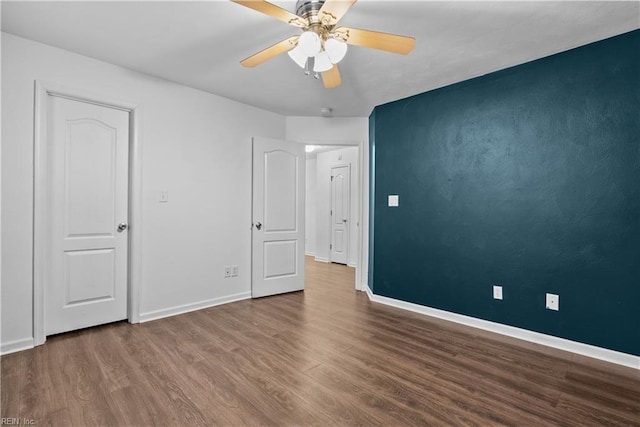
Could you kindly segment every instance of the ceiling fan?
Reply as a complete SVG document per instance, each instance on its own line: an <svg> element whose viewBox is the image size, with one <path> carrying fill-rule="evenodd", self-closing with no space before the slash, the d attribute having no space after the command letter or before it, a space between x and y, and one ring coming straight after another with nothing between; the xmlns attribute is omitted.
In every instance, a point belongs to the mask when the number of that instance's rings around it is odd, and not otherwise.
<svg viewBox="0 0 640 427"><path fill-rule="evenodd" d="M347 27L336 27L337 23L357 0L297 0L295 14L264 0L231 0L234 2L273 17L302 30L302 34L290 37L263 50L241 61L244 67L254 67L278 55L286 52L300 67L304 68L307 75L312 71L317 79L321 73L325 88L334 88L342 83L337 64L346 55L347 45L362 46L406 55L414 49L415 39L411 37Z"/></svg>

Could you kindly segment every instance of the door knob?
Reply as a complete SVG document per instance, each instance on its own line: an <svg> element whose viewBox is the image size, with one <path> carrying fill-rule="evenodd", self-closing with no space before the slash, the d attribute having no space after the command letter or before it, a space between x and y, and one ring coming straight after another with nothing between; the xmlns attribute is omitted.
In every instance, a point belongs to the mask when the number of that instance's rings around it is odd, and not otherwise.
<svg viewBox="0 0 640 427"><path fill-rule="evenodd" d="M262 226L263 225L259 222L257 222L256 225L257 230L261 230Z"/></svg>
<svg viewBox="0 0 640 427"><path fill-rule="evenodd" d="M117 228L117 231L121 233L127 229L127 224L123 222L124 223L120 223Z"/></svg>

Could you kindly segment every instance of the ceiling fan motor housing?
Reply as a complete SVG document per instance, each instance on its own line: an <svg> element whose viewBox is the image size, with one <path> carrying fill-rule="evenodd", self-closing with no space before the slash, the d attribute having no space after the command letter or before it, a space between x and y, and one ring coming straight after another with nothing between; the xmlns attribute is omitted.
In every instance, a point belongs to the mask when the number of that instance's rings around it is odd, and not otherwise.
<svg viewBox="0 0 640 427"><path fill-rule="evenodd" d="M316 15L321 8L325 1L326 0L298 0L296 4L296 15L306 19L312 16Z"/></svg>

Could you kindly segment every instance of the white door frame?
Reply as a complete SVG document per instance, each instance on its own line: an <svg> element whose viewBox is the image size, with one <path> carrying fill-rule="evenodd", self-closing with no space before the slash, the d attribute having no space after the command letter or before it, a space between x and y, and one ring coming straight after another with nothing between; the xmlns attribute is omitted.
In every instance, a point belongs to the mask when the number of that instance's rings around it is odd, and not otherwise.
<svg viewBox="0 0 640 427"><path fill-rule="evenodd" d="M357 261L356 272L356 280L355 289L359 291L364 291L366 287L366 273L368 270L368 249L367 245L369 232L368 227L368 220L364 221L368 216L368 202L369 198L368 191L365 191L365 183L368 179L368 171L367 156L365 156L365 148L368 152L368 140L362 140L358 146L359 149L358 154L358 203L357 246L357 252L356 257Z"/></svg>
<svg viewBox="0 0 640 427"><path fill-rule="evenodd" d="M345 265L349 265L349 258L351 247L350 243L351 233L350 234L352 208L351 199L352 196L351 191L352 179L351 172L352 170L351 163L330 164L330 172L335 168L346 167L348 171L348 190L349 195L348 200L348 224L346 228L347 239L346 242L346 261ZM333 227L333 212L329 219L330 224L329 229L330 238L329 239L330 247L328 253L328 259L330 263L333 262L332 255L332 251ZM333 211L333 178L332 180L330 190L330 206ZM358 263L358 253L356 253L356 268ZM359 228L357 223L355 228ZM357 229L355 233L359 233Z"/></svg>
<svg viewBox="0 0 640 427"><path fill-rule="evenodd" d="M129 323L139 323L139 296L141 280L142 222L142 168L140 126L142 108L139 104L122 101L81 89L73 88L55 83L35 80L34 157L34 209L33 274L33 331L34 345L41 345L46 341L45 328L45 312L46 290L44 284L46 275L47 237L47 193L48 161L47 148L48 144L47 119L50 113L48 109L48 96L55 96L106 107L119 109L129 113L129 190L128 199L129 203L128 278L127 282L128 290L127 314Z"/></svg>

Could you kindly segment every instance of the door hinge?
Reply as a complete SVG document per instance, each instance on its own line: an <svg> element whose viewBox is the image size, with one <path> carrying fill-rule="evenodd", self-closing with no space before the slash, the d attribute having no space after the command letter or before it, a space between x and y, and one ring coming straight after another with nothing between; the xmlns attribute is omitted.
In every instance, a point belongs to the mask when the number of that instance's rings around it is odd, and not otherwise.
<svg viewBox="0 0 640 427"><path fill-rule="evenodd" d="M332 250L332 244L330 244L330 250Z"/></svg>
<svg viewBox="0 0 640 427"><path fill-rule="evenodd" d="M330 216L332 216L332 210L330 210Z"/></svg>
<svg viewBox="0 0 640 427"><path fill-rule="evenodd" d="M334 177L335 176L331 176L331 181L333 181Z"/></svg>

